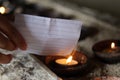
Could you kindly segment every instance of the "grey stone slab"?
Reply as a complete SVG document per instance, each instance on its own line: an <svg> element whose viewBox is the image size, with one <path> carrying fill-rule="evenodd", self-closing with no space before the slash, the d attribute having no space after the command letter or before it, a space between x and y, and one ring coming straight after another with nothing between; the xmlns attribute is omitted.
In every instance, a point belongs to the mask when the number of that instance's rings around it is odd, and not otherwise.
<svg viewBox="0 0 120 80"><path fill-rule="evenodd" d="M34 58L29 55L17 52L12 52L13 56L13 60L8 64L0 64L0 80L60 80L57 76L44 65L41 61L36 61L38 60ZM5 53L9 53L9 52L2 50L0 50L1 52Z"/></svg>

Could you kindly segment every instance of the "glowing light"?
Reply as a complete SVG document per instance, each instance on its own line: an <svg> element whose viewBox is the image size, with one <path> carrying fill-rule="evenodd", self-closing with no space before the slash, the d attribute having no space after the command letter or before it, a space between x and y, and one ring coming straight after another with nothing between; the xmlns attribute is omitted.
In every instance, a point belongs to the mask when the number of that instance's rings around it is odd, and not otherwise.
<svg viewBox="0 0 120 80"><path fill-rule="evenodd" d="M115 48L115 43L113 42L112 41L111 46L112 49Z"/></svg>
<svg viewBox="0 0 120 80"><path fill-rule="evenodd" d="M78 61L71 59L74 57L70 56L66 59L67 58L63 58L55 60L56 63L61 65L68 66L77 65L78 63Z"/></svg>
<svg viewBox="0 0 120 80"><path fill-rule="evenodd" d="M6 10L5 7L0 7L0 13L3 14L4 14Z"/></svg>
<svg viewBox="0 0 120 80"><path fill-rule="evenodd" d="M68 64L71 62L73 57L71 56L70 55L66 61L67 65Z"/></svg>

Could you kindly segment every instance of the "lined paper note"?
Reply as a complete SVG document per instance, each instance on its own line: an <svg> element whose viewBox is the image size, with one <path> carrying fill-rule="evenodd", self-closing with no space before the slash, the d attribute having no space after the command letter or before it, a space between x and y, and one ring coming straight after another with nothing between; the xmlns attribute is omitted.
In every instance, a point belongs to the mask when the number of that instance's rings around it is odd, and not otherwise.
<svg viewBox="0 0 120 80"><path fill-rule="evenodd" d="M15 21L15 25L16 27L23 36L25 39L27 43L27 50L25 52L34 54L43 55L66 55L70 54L75 47L77 43L80 36L81 28L81 22L79 21L71 20L57 19L42 17L35 16L29 15L17 14L16 17Z"/></svg>

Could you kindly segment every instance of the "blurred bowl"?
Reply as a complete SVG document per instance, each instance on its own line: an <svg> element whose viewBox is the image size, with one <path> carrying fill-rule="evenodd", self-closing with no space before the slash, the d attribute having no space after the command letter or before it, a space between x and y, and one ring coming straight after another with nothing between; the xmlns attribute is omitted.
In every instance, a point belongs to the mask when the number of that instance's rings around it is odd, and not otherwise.
<svg viewBox="0 0 120 80"><path fill-rule="evenodd" d="M120 62L120 40L102 40L104 41L97 42L97 43L93 45L92 49L95 55L95 57L99 58L99 60L101 60L103 62L113 64L111 63L116 63ZM118 48L116 50L112 50L111 47L111 43L114 42L115 43L115 47Z"/></svg>

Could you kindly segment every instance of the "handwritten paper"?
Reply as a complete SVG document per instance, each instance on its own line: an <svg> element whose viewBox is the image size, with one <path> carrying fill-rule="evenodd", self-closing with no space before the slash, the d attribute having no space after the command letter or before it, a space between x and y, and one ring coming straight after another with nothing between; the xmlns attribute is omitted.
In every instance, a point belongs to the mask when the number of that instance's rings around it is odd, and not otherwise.
<svg viewBox="0 0 120 80"><path fill-rule="evenodd" d="M15 25L16 27L23 36L25 39L27 43L27 50L24 52L40 55L66 55L70 54L75 47L77 43L80 36L81 29L81 25L82 25L80 21L71 20L57 19L42 17L29 15L21 14L16 14L15 18Z"/></svg>

